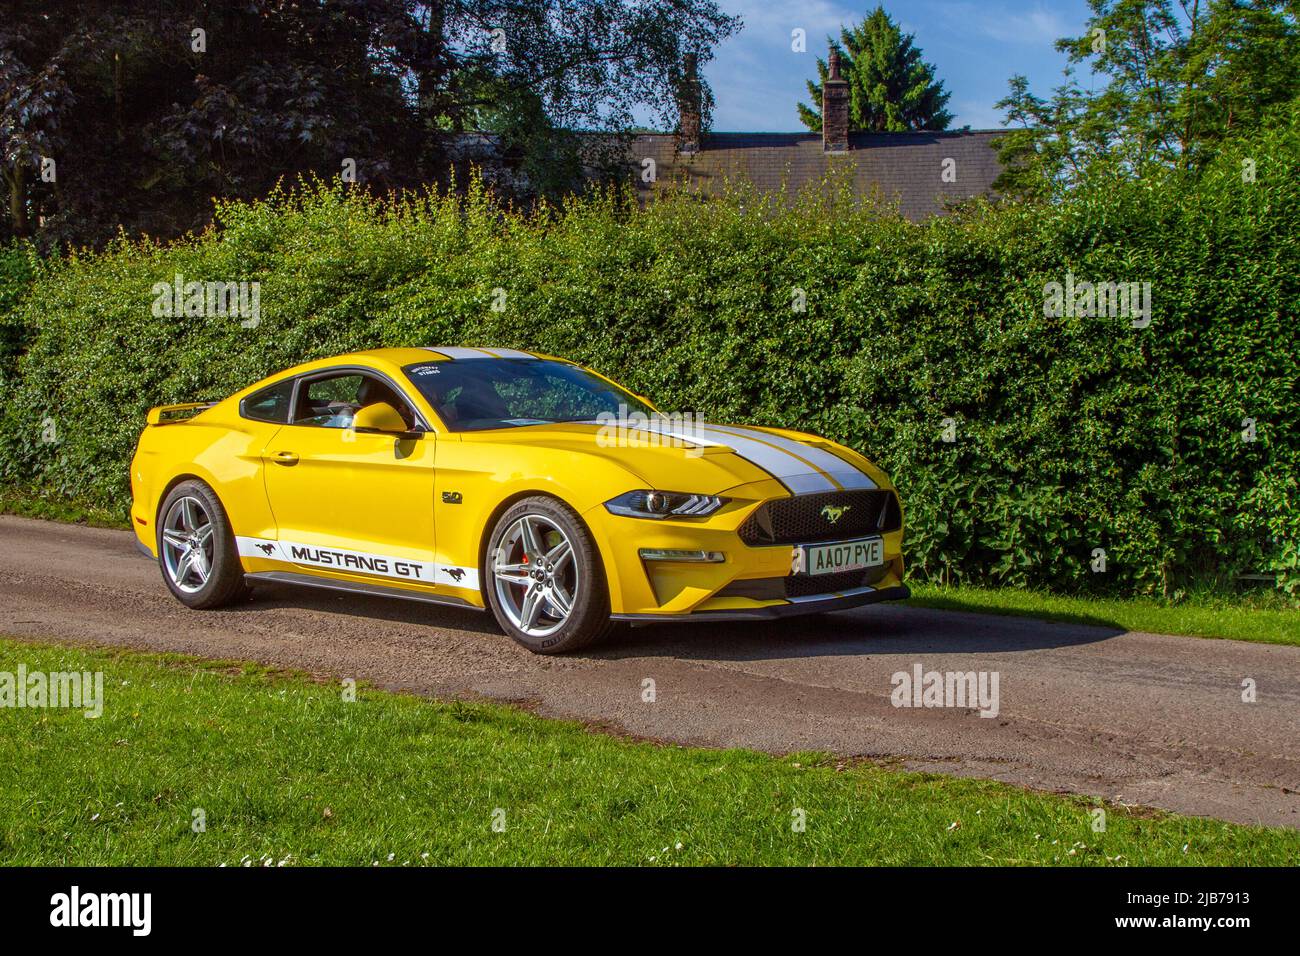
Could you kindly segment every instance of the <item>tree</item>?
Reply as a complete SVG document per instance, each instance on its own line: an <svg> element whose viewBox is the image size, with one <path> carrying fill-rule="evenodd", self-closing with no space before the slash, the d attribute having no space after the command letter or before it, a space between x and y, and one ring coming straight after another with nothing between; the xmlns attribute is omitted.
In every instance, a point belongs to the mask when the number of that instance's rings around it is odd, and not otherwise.
<svg viewBox="0 0 1300 956"><path fill-rule="evenodd" d="M1287 0L1089 0L1092 13L1083 36L1057 40L1056 47L1070 56L1064 83L1046 100L1033 95L1024 76L1012 77L1008 95L996 104L1010 129L998 144L1006 171L997 184L1004 193L1045 196L1073 184L1090 167L1102 163L1139 177L1154 166L1198 169L1212 157L1223 140L1257 128L1300 93L1300 2ZM1084 90L1074 75L1081 65L1106 82L1099 90Z"/></svg>
<svg viewBox="0 0 1300 956"><path fill-rule="evenodd" d="M829 45L841 56L841 74L850 84L850 131L887 132L947 129L953 117L945 108L950 96L935 77L935 67L923 61L912 34L904 35L882 6L878 6L856 27L842 30L840 43L828 38ZM798 104L799 118L813 131L821 131L822 86L829 75L826 61L817 59L819 82L806 82L813 105Z"/></svg>

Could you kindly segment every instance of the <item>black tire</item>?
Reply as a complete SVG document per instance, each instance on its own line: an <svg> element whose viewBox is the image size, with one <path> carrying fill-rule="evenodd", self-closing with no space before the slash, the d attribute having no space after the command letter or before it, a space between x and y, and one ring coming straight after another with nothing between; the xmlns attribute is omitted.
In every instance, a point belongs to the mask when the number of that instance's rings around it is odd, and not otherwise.
<svg viewBox="0 0 1300 956"><path fill-rule="evenodd" d="M209 609L225 606L246 599L249 593L234 537L226 512L210 487L198 480L186 480L176 485L165 497L156 517L156 545L160 570L166 586L180 602L193 609ZM179 516L186 510L193 515L197 514L196 503L202 511L202 519L180 523L195 525L185 537L202 549L207 572L204 578L192 567L178 579L177 572L184 558L182 549L168 542L168 536L175 540L175 530L168 527L169 516ZM210 548L197 544L205 527L209 529Z"/></svg>
<svg viewBox="0 0 1300 956"><path fill-rule="evenodd" d="M607 585L602 560L588 530L576 512L558 499L540 495L519 500L499 517L489 537L481 571L487 600L500 626L513 640L537 654L560 654L582 650L603 638L613 629ZM536 519L535 525L562 533L569 544L575 576L569 577L569 566L556 564L553 574L548 566L527 555L521 541L515 538L524 519ZM535 588L541 596L532 599L540 604L537 629L550 629L548 633L529 633L514 620L521 617L528 591ZM528 568L527 575L540 575L532 580L522 572L511 572L527 582L497 580L498 553L505 555L501 566ZM560 544L553 535L545 546L552 554ZM570 610L565 615L557 598L570 598Z"/></svg>

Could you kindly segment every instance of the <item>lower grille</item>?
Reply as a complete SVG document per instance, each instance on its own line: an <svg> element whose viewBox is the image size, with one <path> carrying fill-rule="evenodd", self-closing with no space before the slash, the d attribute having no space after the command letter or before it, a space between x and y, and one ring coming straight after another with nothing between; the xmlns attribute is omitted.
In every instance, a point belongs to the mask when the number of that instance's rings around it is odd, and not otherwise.
<svg viewBox="0 0 1300 956"><path fill-rule="evenodd" d="M835 574L812 576L795 575L780 577L741 580L732 582L717 593L716 597L743 597L758 600L772 600L834 593L875 584L887 575L893 565L888 563L878 567Z"/></svg>
<svg viewBox="0 0 1300 956"><path fill-rule="evenodd" d="M833 593L865 586L867 575L865 571L853 571L815 576L791 576L784 579L786 597L790 598Z"/></svg>
<svg viewBox="0 0 1300 956"><path fill-rule="evenodd" d="M755 546L846 540L854 537L896 531L901 527L901 511L895 494L892 490L868 489L796 496L764 502L747 518L737 532L746 545Z"/></svg>

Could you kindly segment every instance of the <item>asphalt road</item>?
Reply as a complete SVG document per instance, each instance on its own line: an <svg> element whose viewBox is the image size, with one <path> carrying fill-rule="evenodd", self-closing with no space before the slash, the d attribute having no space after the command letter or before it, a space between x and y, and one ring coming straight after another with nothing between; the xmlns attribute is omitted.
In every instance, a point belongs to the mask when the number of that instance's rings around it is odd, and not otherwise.
<svg viewBox="0 0 1300 956"><path fill-rule="evenodd" d="M130 534L0 516L0 634L257 661L440 696L473 695L526 704L543 715L575 718L633 735L711 747L744 747L773 752L812 750L878 758L896 757L909 768L991 779L1248 823L1300 827L1300 648L1122 632L1117 629L883 605L814 618L759 625L658 625L626 630L592 653L558 659L533 656L500 634L487 614L384 599L365 599L308 589L261 589L247 606L219 611L191 612L169 596L154 565L136 552ZM894 673L925 670L997 672L1000 710L995 718L980 717L974 709L893 707ZM1258 701L1242 702L1242 681L1256 681ZM654 681L654 702L643 701L646 678Z"/></svg>

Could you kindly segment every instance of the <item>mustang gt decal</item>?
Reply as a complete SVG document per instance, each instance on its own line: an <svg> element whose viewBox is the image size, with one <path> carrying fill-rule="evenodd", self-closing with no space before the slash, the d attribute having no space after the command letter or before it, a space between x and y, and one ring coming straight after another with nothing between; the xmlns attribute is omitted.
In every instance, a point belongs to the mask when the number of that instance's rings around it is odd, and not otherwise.
<svg viewBox="0 0 1300 956"><path fill-rule="evenodd" d="M478 575L475 569L447 566L390 556L337 548L283 541L276 542L237 536L236 541L240 555L256 557L264 555L282 561L315 568L398 579L414 583L433 584L439 571L454 579L459 586L474 590L479 588Z"/></svg>

